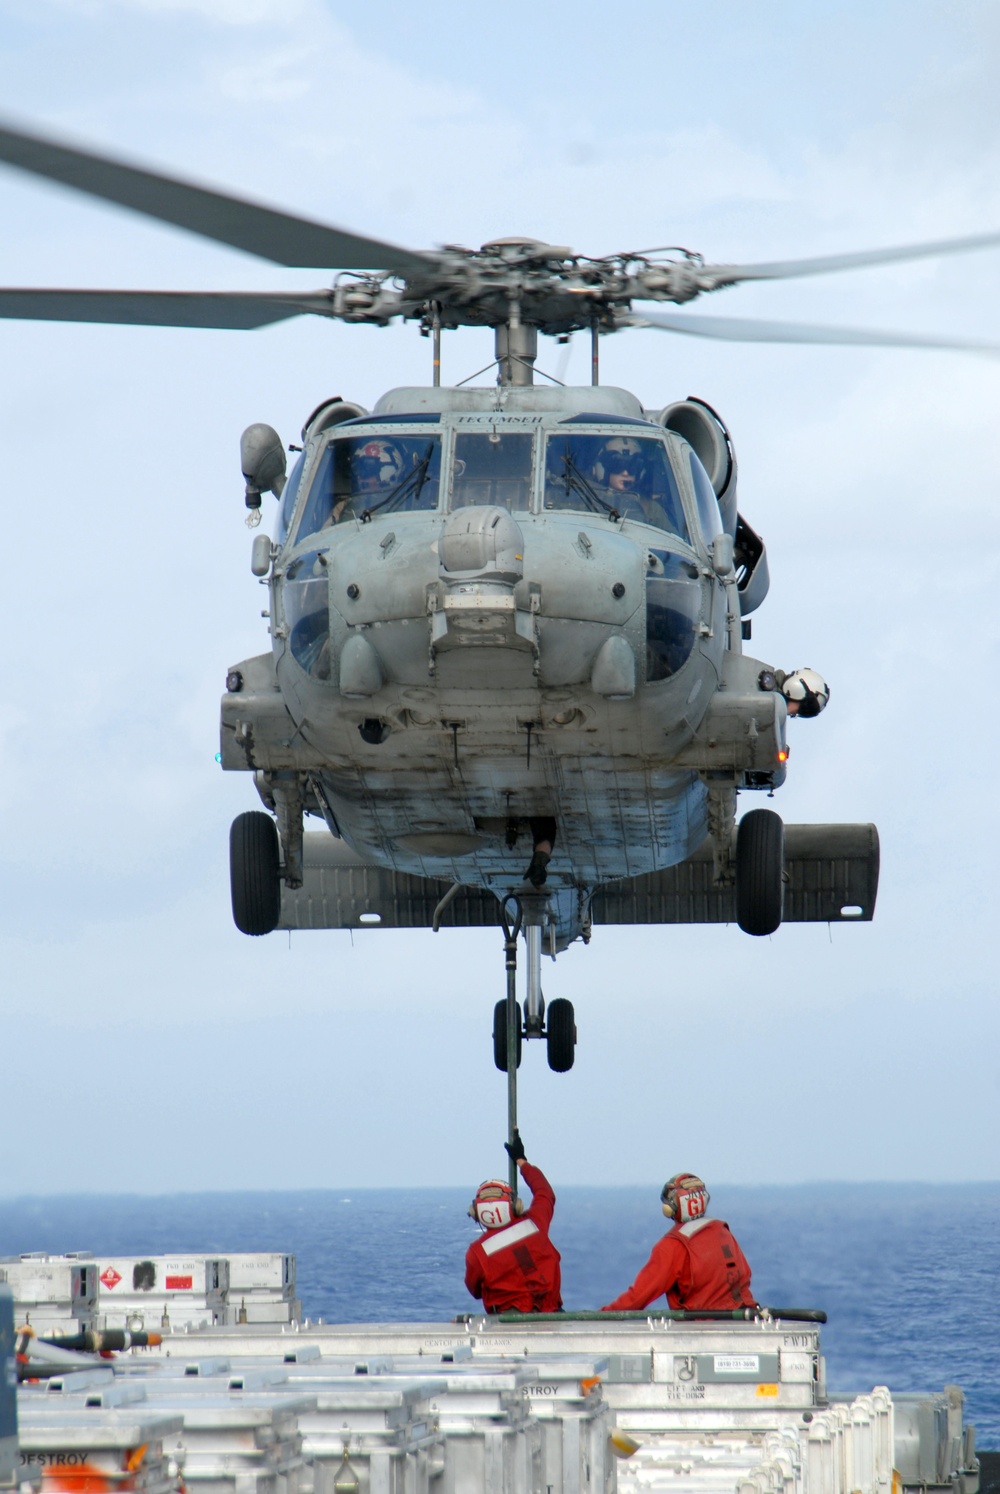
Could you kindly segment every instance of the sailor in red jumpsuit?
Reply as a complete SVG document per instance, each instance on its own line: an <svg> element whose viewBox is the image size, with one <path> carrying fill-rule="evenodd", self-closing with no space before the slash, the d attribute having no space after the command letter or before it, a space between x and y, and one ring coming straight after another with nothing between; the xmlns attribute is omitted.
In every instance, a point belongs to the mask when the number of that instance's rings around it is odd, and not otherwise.
<svg viewBox="0 0 1000 1494"><path fill-rule="evenodd" d="M555 1195L542 1171L527 1162L519 1135L515 1129L513 1144L505 1144L532 1193L532 1203L525 1211L522 1199L515 1199L509 1186L499 1180L489 1180L480 1185L469 1212L484 1229L484 1235L469 1246L466 1257L465 1283L471 1295L482 1300L486 1312L556 1312L561 1310L560 1256L547 1234L554 1210Z"/></svg>
<svg viewBox="0 0 1000 1494"><path fill-rule="evenodd" d="M675 1220L674 1227L654 1246L650 1258L630 1288L601 1309L605 1311L642 1310L665 1292L670 1308L701 1309L729 1309L756 1304L750 1289L751 1270L742 1251L725 1222L705 1217L710 1196L703 1182L693 1174L678 1173L665 1184L661 1196L664 1214Z"/></svg>

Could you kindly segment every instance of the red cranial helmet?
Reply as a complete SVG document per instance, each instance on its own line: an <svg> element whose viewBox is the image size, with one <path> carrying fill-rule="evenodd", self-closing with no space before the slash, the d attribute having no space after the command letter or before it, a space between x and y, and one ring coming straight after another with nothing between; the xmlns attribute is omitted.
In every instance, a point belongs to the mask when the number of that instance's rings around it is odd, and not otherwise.
<svg viewBox="0 0 1000 1494"><path fill-rule="evenodd" d="M511 1188L500 1179L489 1179L480 1184L468 1213L486 1230L501 1228L510 1224L516 1216L522 1212L521 1200L516 1199Z"/></svg>
<svg viewBox="0 0 1000 1494"><path fill-rule="evenodd" d="M694 1174L681 1172L675 1175L665 1183L661 1192L661 1202L664 1208L664 1212L670 1214L680 1225L705 1216L710 1197L704 1182Z"/></svg>

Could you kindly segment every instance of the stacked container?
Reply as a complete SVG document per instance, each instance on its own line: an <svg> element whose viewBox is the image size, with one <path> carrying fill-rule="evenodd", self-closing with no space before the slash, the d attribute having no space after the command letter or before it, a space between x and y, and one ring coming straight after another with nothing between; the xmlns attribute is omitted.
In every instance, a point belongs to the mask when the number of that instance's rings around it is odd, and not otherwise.
<svg viewBox="0 0 1000 1494"><path fill-rule="evenodd" d="M240 1253L228 1255L229 1275L228 1299L224 1320L227 1325L301 1322L301 1304L296 1297L296 1259L294 1255L278 1253Z"/></svg>
<svg viewBox="0 0 1000 1494"><path fill-rule="evenodd" d="M81 1254L53 1255L40 1252L0 1258L0 1281L10 1288L14 1301L15 1327L29 1324L39 1336L51 1334L75 1334L80 1327L87 1328L95 1325L98 1295L97 1268L91 1257Z"/></svg>
<svg viewBox="0 0 1000 1494"><path fill-rule="evenodd" d="M87 1406L83 1393L70 1395L40 1393L19 1398L20 1465L25 1476L41 1474L41 1494L181 1494L179 1465L169 1444L173 1443L183 1424L178 1416L162 1415L147 1408L112 1410Z"/></svg>
<svg viewBox="0 0 1000 1494"><path fill-rule="evenodd" d="M94 1264L99 1290L97 1313L100 1327L123 1328L133 1331L175 1332L224 1323L229 1277L227 1259L198 1255L149 1257L98 1257Z"/></svg>
<svg viewBox="0 0 1000 1494"><path fill-rule="evenodd" d="M59 1378L21 1390L24 1424L35 1432L52 1422L60 1405L70 1421L46 1447L59 1458L24 1466L44 1470L53 1494L164 1493L160 1454L175 1460L192 1494L616 1494L899 1494L975 1494L979 1482L971 1430L963 1425L961 1391L900 1397L898 1408L884 1389L851 1400L828 1397L816 1325L762 1318L751 1322L672 1321L652 1316L587 1318L567 1314L545 1320L476 1318L453 1323L331 1325L302 1330L295 1322L226 1326L165 1336L162 1343ZM104 1420L133 1427L159 1416L176 1428L166 1447L146 1452L126 1441L95 1442ZM629 1458L613 1461L608 1442Z"/></svg>
<svg viewBox="0 0 1000 1494"><path fill-rule="evenodd" d="M44 1457L47 1471L41 1494L109 1494L120 1489L145 1494L168 1494L179 1488L199 1494L299 1494L305 1482L299 1417L313 1405L309 1398L260 1393L229 1393L225 1379L195 1383L182 1379L129 1377L116 1383L113 1374L94 1369L21 1391L22 1457ZM153 1430L134 1444L115 1440L121 1427ZM113 1438L104 1461L96 1457L96 1435L108 1427ZM151 1474L162 1473L161 1462L173 1480L166 1489ZM155 1435L155 1457L146 1467L148 1452L141 1447ZM45 1429L49 1442L39 1444L40 1430Z"/></svg>
<svg viewBox="0 0 1000 1494"><path fill-rule="evenodd" d="M164 1362L155 1368L143 1360L141 1382L151 1397L229 1393L261 1392L288 1397L289 1403L302 1407L297 1414L304 1464L300 1494L333 1494L338 1483L349 1486L353 1477L374 1494L430 1494L430 1481L443 1469L443 1443L435 1422L427 1417L427 1396L444 1389L442 1381L389 1383L354 1376L351 1369L321 1367L318 1350L305 1356L312 1373L291 1379L288 1364L257 1359L231 1363L225 1359L179 1360L173 1365Z"/></svg>

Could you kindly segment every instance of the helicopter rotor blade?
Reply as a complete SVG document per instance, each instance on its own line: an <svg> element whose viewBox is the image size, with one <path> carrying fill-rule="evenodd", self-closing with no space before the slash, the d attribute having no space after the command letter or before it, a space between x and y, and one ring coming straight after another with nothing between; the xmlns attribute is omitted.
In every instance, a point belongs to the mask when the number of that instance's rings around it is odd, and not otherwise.
<svg viewBox="0 0 1000 1494"><path fill-rule="evenodd" d="M1000 231L946 240L925 242L920 244L802 259L744 265L706 265L698 270L698 280L711 282L705 288L715 289L745 281L782 279L858 269L874 266L976 251L1000 246Z"/></svg>
<svg viewBox="0 0 1000 1494"><path fill-rule="evenodd" d="M400 273L425 269L434 263L433 257L349 232L159 173L0 124L0 162L40 176L290 268L381 270Z"/></svg>
<svg viewBox="0 0 1000 1494"><path fill-rule="evenodd" d="M331 293L165 292L161 291L42 289L0 288L0 318L29 320L247 330L266 326L303 314L333 315Z"/></svg>
<svg viewBox="0 0 1000 1494"><path fill-rule="evenodd" d="M734 318L725 318L654 312L644 313L621 319L619 326L647 327L694 336L730 341L813 345L834 344L880 347L901 347L952 350L1000 356L1000 345L968 340L923 335Z"/></svg>

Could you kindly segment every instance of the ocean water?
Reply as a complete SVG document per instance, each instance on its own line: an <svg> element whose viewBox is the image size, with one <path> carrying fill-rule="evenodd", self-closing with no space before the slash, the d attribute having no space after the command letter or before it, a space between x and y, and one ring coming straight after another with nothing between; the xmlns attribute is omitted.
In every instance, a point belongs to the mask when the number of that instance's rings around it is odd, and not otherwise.
<svg viewBox="0 0 1000 1494"><path fill-rule="evenodd" d="M716 1187L711 1212L728 1220L751 1263L757 1299L770 1305L824 1308L830 1317L822 1335L830 1389L859 1392L881 1383L897 1390L940 1389L946 1382L961 1385L980 1448L1000 1447L1000 1182L980 1185L832 1184L778 1188ZM0 1201L0 1256L34 1250L124 1254L281 1250L295 1253L304 1315L329 1321L443 1320L474 1307L463 1286L463 1259L474 1228L466 1214L470 1189L421 1189L129 1196L39 1197ZM552 1235L562 1254L566 1308L597 1308L631 1282L663 1228L656 1185L648 1188L568 1188L559 1190Z"/></svg>

